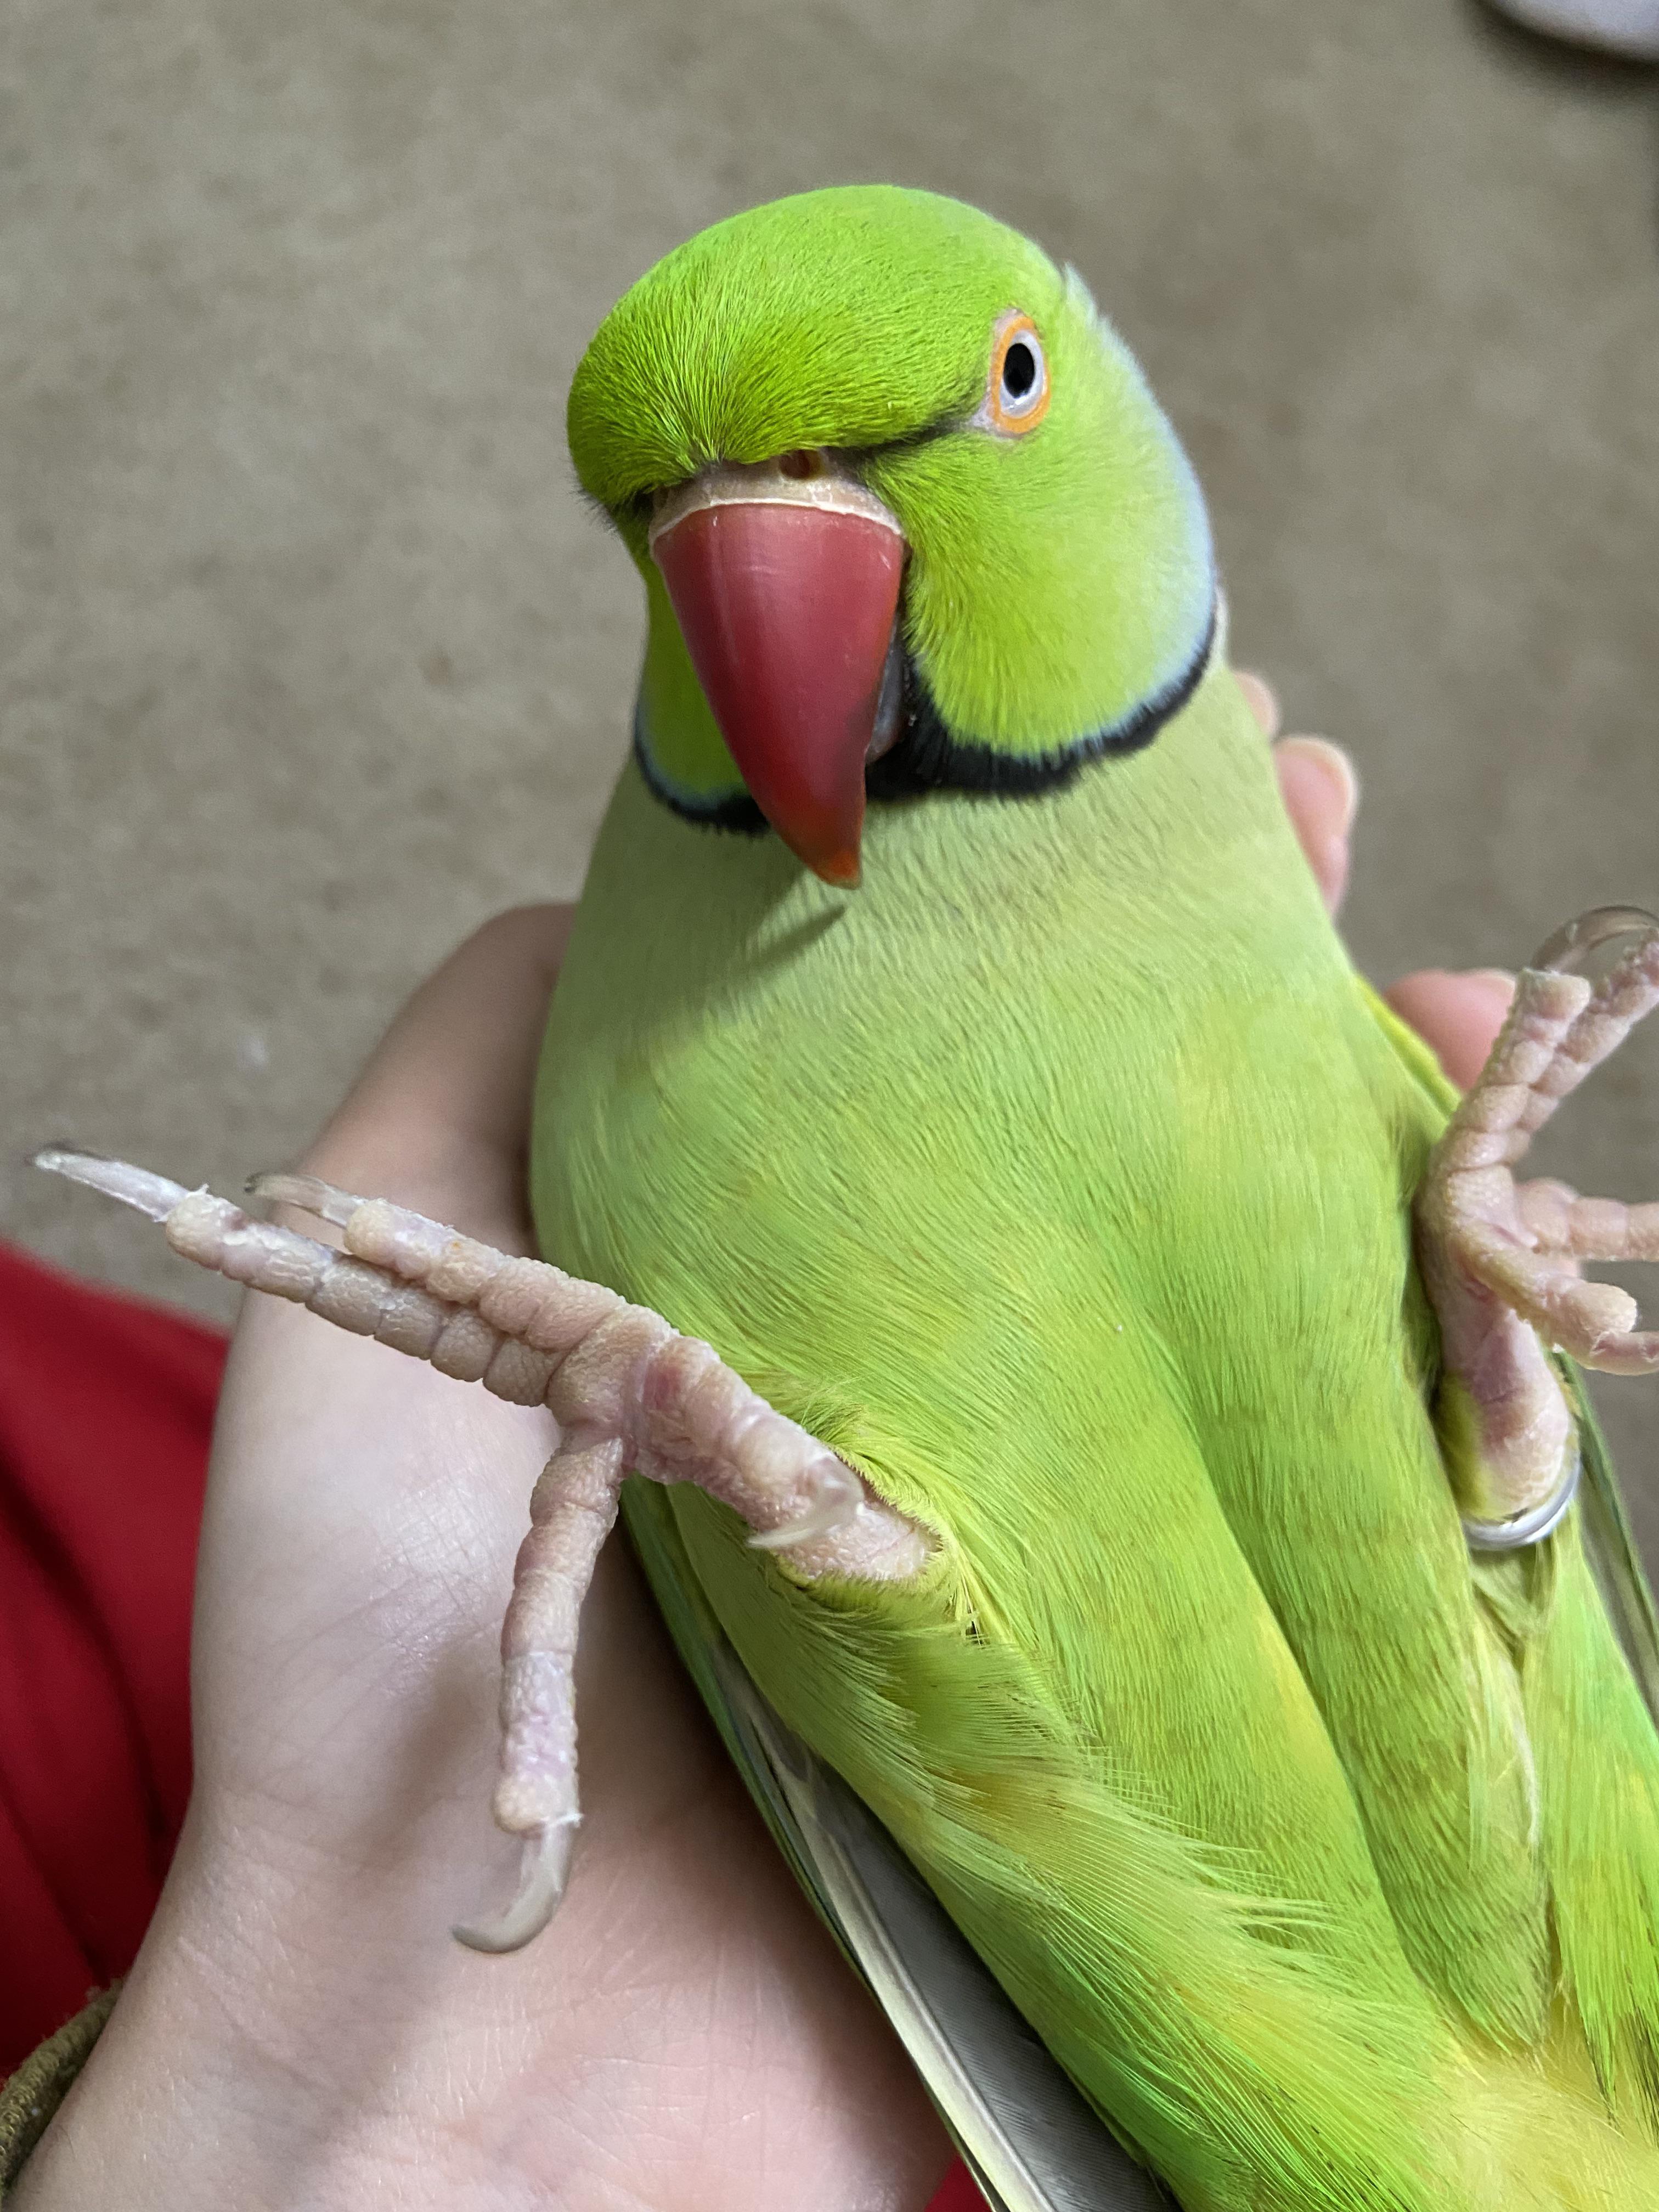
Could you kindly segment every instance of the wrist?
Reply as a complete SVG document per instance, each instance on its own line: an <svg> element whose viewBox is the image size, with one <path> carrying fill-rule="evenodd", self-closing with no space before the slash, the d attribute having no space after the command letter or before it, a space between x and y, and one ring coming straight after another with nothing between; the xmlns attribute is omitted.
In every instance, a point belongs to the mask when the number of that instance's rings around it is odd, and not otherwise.
<svg viewBox="0 0 1659 2212"><path fill-rule="evenodd" d="M47 2125L7 2195L7 2212L83 2212L88 2205L120 2203L131 2212L232 2202L259 2206L281 2201L272 2182L282 2143L303 2116L290 2108L285 2126L266 2065L235 2033L211 2028L212 2008L195 1972L191 1948L165 1945L159 1923L58 2111Z"/></svg>
<svg viewBox="0 0 1659 2212"><path fill-rule="evenodd" d="M322 1990L278 1927L279 1886L252 1878L246 1864L206 1869L185 1844L134 1967L82 2070L6 2197L6 2212L86 2212L89 2205L120 2205L125 2212L217 2212L231 2203L253 2212L381 2202L359 2147L341 2140L341 2098L328 2084L325 2053L332 2039Z"/></svg>
<svg viewBox="0 0 1659 2212"><path fill-rule="evenodd" d="M412 1901L398 1868L349 1868L329 1853L297 1846L243 1816L208 1848L191 1821L138 1959L83 2069L5 2197L5 2212L84 2212L104 2204L138 2212L349 2212L394 2201L414 2212L467 2212L476 2198L492 2209L546 2201L522 2172L511 2143L484 2160L470 2136L468 2105L500 2069L516 2081L528 2027L507 1989L489 1989L474 1956L449 1942L430 1877ZM489 1997L488 2032L481 2039L474 2014L478 1984ZM454 1875L445 1866L435 1879L446 1896Z"/></svg>

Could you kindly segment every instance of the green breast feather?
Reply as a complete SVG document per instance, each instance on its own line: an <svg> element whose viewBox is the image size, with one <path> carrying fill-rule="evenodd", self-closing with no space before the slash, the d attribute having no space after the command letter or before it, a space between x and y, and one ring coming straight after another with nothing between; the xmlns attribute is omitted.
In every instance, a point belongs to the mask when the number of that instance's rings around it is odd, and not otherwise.
<svg viewBox="0 0 1659 2212"><path fill-rule="evenodd" d="M573 449L653 586L637 746L602 829L554 1009L538 1092L533 1195L544 1250L694 1333L939 1539L916 1583L805 1583L747 1547L732 1516L689 1489L669 1493L694 1566L742 1658L779 1711L868 1799L1086 2094L1192 2207L1631 2206L1659 2200L1650 2142L1654 2021L1625 2013L1605 2051L1560 1994L1561 1899L1593 1914L1564 1811L1549 1758L1570 1759L1550 1683L1627 1685L1571 1529L1537 1553L1473 1569L1427 1407L1438 1342L1413 1264L1408 1203L1449 1094L1352 972L1290 835L1262 743L1213 642L1214 586L1201 505L1169 428L1080 289L1024 241L951 203L873 190L787 203L708 233L644 281L596 341L572 395ZM744 779L712 716L647 552L653 497L708 466L799 449L844 456L903 526L907 775L869 774L860 890L832 889L759 823L741 823ZM988 331L1015 308L1042 331L1054 404L1030 438L974 436ZM1658 1870L1650 1730L1632 1709L1611 1756L1632 1760L1621 1820L1644 1900Z"/></svg>

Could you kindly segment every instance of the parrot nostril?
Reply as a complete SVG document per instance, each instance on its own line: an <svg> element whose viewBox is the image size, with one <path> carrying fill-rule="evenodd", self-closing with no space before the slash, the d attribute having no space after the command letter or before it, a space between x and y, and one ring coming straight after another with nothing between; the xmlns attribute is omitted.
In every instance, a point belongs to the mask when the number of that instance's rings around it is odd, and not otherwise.
<svg viewBox="0 0 1659 2212"><path fill-rule="evenodd" d="M822 452L808 449L795 449L780 456L777 464L781 474L792 480L805 481L824 473L825 464Z"/></svg>

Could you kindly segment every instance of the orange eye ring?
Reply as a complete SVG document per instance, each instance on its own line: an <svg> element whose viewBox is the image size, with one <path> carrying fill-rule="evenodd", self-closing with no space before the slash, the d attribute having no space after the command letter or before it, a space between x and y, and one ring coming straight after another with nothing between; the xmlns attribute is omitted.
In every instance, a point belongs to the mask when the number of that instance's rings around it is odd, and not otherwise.
<svg viewBox="0 0 1659 2212"><path fill-rule="evenodd" d="M1000 317L993 330L992 354L985 400L975 419L979 425L1006 435L1022 436L1037 427L1046 416L1051 398L1046 354L1031 317L1015 309Z"/></svg>

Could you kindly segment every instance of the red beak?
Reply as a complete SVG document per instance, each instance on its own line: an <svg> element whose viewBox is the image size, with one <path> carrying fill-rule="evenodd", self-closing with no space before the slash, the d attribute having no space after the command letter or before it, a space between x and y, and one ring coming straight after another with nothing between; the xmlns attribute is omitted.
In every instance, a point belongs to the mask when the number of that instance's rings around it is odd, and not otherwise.
<svg viewBox="0 0 1659 2212"><path fill-rule="evenodd" d="M652 553L663 575L690 659L716 721L751 795L787 846L827 883L850 887L859 883L865 771L899 595L905 547L898 525L863 488L836 485L826 500L774 491L761 498L718 497L690 505L653 533Z"/></svg>

